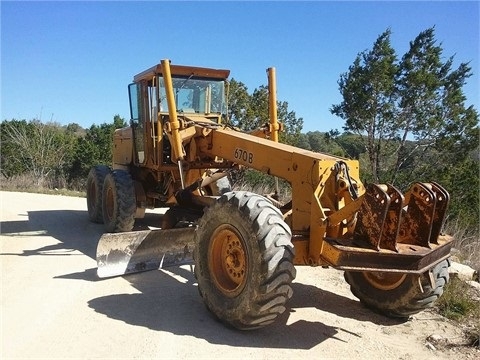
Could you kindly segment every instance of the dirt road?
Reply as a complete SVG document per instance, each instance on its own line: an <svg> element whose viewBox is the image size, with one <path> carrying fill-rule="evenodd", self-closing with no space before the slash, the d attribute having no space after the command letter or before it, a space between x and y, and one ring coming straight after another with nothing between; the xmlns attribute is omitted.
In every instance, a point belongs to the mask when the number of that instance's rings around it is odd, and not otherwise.
<svg viewBox="0 0 480 360"><path fill-rule="evenodd" d="M460 336L459 331L432 312L423 312L406 322L395 321L373 313L363 307L350 292L340 272L329 269L299 267L289 310L275 325L256 331L242 332L230 329L213 319L206 309L197 291L194 277L189 266L185 266L104 280L96 278L95 246L102 233L102 226L88 222L85 198L6 192L1 192L1 236L0 240L1 282L1 358L87 358L210 359L214 358L273 359L311 358L360 359L446 359L452 356L464 358L454 350L431 350L425 346L425 340L429 335ZM155 217L150 214L145 221L150 223Z"/></svg>

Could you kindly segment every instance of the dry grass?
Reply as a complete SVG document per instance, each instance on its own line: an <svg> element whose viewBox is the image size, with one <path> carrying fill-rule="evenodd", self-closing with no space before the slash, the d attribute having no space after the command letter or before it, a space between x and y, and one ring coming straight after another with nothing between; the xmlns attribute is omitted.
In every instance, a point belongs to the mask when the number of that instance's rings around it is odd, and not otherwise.
<svg viewBox="0 0 480 360"><path fill-rule="evenodd" d="M436 304L439 313L449 319L459 324L463 329L467 341L467 345L480 348L480 292L456 277L451 277L450 281L445 287L444 293L438 300ZM449 222L445 227L444 232L454 237L454 249L452 249L452 254L456 261L469 266L480 273L480 235L478 229L467 229L458 222Z"/></svg>
<svg viewBox="0 0 480 360"><path fill-rule="evenodd" d="M460 263L467 265L474 269L480 274L480 233L479 229L467 229L459 224L458 222L449 222L444 230L444 232L454 237L454 254Z"/></svg>
<svg viewBox="0 0 480 360"><path fill-rule="evenodd" d="M79 190L72 190L68 188L65 181L52 181L48 179L45 180L42 185L38 185L36 178L32 175L28 174L24 174L13 177L7 179L3 177L0 178L0 190L5 191L13 191L35 193L51 194L80 197L85 197L86 193L83 189Z"/></svg>
<svg viewBox="0 0 480 360"><path fill-rule="evenodd" d="M450 281L445 287L443 295L437 300L436 305L438 312L443 316L458 323L463 329L468 346L480 347L480 295L477 290L473 288L463 281L453 276Z"/></svg>

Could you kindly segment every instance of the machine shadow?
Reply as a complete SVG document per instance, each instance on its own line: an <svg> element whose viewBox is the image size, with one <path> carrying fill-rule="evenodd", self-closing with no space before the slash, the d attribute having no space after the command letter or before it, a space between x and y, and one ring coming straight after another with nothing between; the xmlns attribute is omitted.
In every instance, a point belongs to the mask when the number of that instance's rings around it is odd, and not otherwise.
<svg viewBox="0 0 480 360"><path fill-rule="evenodd" d="M14 238L24 236L32 237L39 236L50 236L61 242L58 244L45 246L32 250L25 250L20 254L2 254L6 255L32 256L37 255L70 255L73 250L79 251L93 259L96 259L96 250L98 241L104 232L103 225L90 222L87 211L75 210L47 210L45 211L28 211L28 216L25 220L7 221L0 222L0 232L2 236ZM144 219L136 219L134 230L143 230L159 225L162 215L155 213L146 213Z"/></svg>
<svg viewBox="0 0 480 360"><path fill-rule="evenodd" d="M294 294L290 302L290 307L295 308L312 307L324 312L332 313L343 318L349 318L357 321L373 323L377 325L388 326L397 325L403 323L408 320L399 318L390 318L376 312L363 306L359 300L355 300L320 288L315 286L298 283L293 283L293 288Z"/></svg>
<svg viewBox="0 0 480 360"><path fill-rule="evenodd" d="M20 254L14 254L21 256L49 255L51 256L72 255L71 252L77 250L90 257L95 258L98 239L101 237L103 228L97 224L89 223L87 212L78 210L49 210L47 211L28 211L28 219L21 221L4 221L0 222L0 229L2 236L14 238L25 236L31 237L40 236L51 236L60 242L59 244L43 246L33 250L25 250Z"/></svg>
<svg viewBox="0 0 480 360"><path fill-rule="evenodd" d="M93 299L88 302L89 307L99 313L134 326L142 326L157 331L164 331L179 335L187 335L206 340L210 343L242 347L255 347L302 349L310 349L329 339L344 341L337 336L341 332L356 336L361 336L349 330L331 326L321 322L302 319L291 323L289 319L291 314L302 308L312 307L344 317L386 325L399 324L394 320L389 319L363 308L360 303L340 295L311 286L298 283L293 284L294 293L287 310L274 324L252 332L233 329L218 321L206 308L198 292L193 273L185 266L164 270L130 275L126 277L135 288L142 292L135 294L116 294Z"/></svg>
<svg viewBox="0 0 480 360"><path fill-rule="evenodd" d="M288 314L284 313L277 322L265 328L252 332L245 332L230 328L215 318L206 308L197 290L194 276L191 271L187 270L188 266L181 266L165 270L130 275L126 278L142 293L110 295L90 300L88 305L97 312L135 326L142 326L157 331L164 331L179 335L186 335L206 340L210 343L242 347L294 348L303 349L309 349L330 338L334 338L339 331L335 328L321 323L302 320L292 324L287 324Z"/></svg>

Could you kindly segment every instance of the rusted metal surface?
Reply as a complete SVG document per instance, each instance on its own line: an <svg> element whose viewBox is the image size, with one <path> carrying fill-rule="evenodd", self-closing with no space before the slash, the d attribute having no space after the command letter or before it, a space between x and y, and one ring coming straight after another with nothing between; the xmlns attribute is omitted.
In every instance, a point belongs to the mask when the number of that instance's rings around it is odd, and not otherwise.
<svg viewBox="0 0 480 360"><path fill-rule="evenodd" d="M451 245L440 244L439 239L440 233L445 217L449 199L449 193L436 183L415 183L405 197L394 187L390 185L376 185L372 184L367 187L362 204L358 212L358 218L352 239L335 240L337 245L344 245L341 241L350 241L347 247L338 247L332 252L339 251L332 259L336 266L377 268L393 266L411 268L418 272L418 265L411 265L418 262L423 267L428 266L428 261L435 261L443 256L447 256L446 248L450 249ZM380 252L378 259L376 259L373 251ZM394 256L391 252L398 253L399 258ZM397 262L401 259L402 266ZM348 256L341 254L345 251ZM355 245L358 249L353 251ZM361 262L355 263L361 258ZM324 248L322 255L326 252ZM333 245L334 240L330 239Z"/></svg>
<svg viewBox="0 0 480 360"><path fill-rule="evenodd" d="M453 238L445 236L440 236L439 240L439 244L434 244L429 248L417 245L405 244L397 244L398 252L384 249L379 250L368 248L359 248L353 239L341 239L325 238L324 247L322 253L322 260L326 261L329 265L338 269L356 271L372 271L397 272L421 274L439 262L449 257L453 242Z"/></svg>
<svg viewBox="0 0 480 360"><path fill-rule="evenodd" d="M409 191L407 209L400 227L399 237L398 242L429 247L435 210L436 195L426 184L420 183L415 183Z"/></svg>
<svg viewBox="0 0 480 360"><path fill-rule="evenodd" d="M357 223L354 232L354 238L365 241L372 245L375 249L379 250L385 221L390 202L390 198L386 192L378 185L374 184L367 185L367 187L363 202L358 213Z"/></svg>
<svg viewBox="0 0 480 360"><path fill-rule="evenodd" d="M430 238L430 242L437 244L438 242L438 238L440 234L442 226L443 226L450 197L449 193L442 187L436 183L431 183L432 189L436 194L436 202L433 223Z"/></svg>
<svg viewBox="0 0 480 360"><path fill-rule="evenodd" d="M398 251L397 246L397 239L400 227L401 218L402 214L402 210L404 202L404 198L400 191L391 185L387 185L387 195L389 196L390 200L385 221L383 227L383 231L381 241L380 248L387 249L394 251Z"/></svg>

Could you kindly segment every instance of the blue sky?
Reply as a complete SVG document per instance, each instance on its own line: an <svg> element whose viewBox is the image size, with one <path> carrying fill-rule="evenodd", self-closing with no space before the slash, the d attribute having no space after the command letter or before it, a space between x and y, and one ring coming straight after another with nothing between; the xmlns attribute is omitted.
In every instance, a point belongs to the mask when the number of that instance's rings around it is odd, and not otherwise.
<svg viewBox="0 0 480 360"><path fill-rule="evenodd" d="M290 109L304 120L304 131L341 129L344 121L330 114L329 107L342 101L337 83L341 73L346 72L359 52L371 48L378 35L390 27L392 45L400 58L408 49L409 43L422 31L432 26L436 26L436 37L444 49L444 58L455 55L455 66L469 61L474 74L464 88L468 104L479 110L479 1L447 2L396 2L346 2L302 1L192 2L18 2L1 1L1 120L40 118L44 122L52 120L64 125L74 122L84 127L112 121L115 113L129 120L127 87L134 75L166 58L177 64L231 69L231 77L246 84L250 92L267 82L265 69L272 66L277 68L277 98L288 102Z"/></svg>

